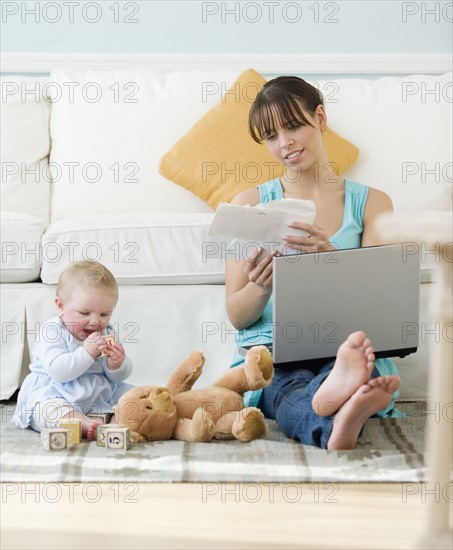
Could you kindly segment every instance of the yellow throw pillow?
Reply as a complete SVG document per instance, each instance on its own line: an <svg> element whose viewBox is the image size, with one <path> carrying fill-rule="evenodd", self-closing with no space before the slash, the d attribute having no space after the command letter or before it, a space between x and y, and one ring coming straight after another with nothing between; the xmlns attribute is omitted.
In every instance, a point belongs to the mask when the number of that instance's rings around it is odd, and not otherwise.
<svg viewBox="0 0 453 550"><path fill-rule="evenodd" d="M219 202L229 202L238 192L281 176L284 172L284 166L276 161L265 145L258 144L250 136L248 130L248 117L251 106L256 96L267 80L251 68L241 74L219 104L214 107L193 126L161 159L159 169L161 175L197 195L215 209ZM358 154L358 148L328 128L323 133L323 138L329 160L338 174L343 173L354 164Z"/></svg>

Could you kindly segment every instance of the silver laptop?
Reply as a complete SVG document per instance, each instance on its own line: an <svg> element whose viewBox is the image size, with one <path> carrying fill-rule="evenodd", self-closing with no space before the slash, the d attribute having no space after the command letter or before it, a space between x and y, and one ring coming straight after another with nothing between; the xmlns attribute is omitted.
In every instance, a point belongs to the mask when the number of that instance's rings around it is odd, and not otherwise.
<svg viewBox="0 0 453 550"><path fill-rule="evenodd" d="M273 261L273 343L270 347L275 365L285 368L303 367L304 363L334 358L338 348L351 332L364 330L371 340L377 357L405 356L418 350L420 263L420 255L402 244L380 246L276 257ZM244 354L251 345L239 350Z"/></svg>

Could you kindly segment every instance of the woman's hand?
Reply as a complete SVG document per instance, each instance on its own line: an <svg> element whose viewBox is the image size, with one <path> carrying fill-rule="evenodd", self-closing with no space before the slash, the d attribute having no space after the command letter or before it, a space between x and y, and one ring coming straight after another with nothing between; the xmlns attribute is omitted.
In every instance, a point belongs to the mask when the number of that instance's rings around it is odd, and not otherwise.
<svg viewBox="0 0 453 550"><path fill-rule="evenodd" d="M107 366L109 370L116 370L120 367L123 362L125 358L125 352L123 346L119 343L115 343L113 344L109 344L104 350L105 355L106 353L107 359Z"/></svg>
<svg viewBox="0 0 453 550"><path fill-rule="evenodd" d="M268 255L266 255L260 259L263 249L259 247L245 262L244 272L250 281L257 285L267 293L270 293L272 289L272 259L279 253L275 251Z"/></svg>
<svg viewBox="0 0 453 550"><path fill-rule="evenodd" d="M316 252L334 250L336 249L330 242L325 229L317 224L313 224L313 225L301 222L293 222L288 226L295 228L304 230L310 234L306 237L293 235L284 235L283 239L287 247L304 252Z"/></svg>

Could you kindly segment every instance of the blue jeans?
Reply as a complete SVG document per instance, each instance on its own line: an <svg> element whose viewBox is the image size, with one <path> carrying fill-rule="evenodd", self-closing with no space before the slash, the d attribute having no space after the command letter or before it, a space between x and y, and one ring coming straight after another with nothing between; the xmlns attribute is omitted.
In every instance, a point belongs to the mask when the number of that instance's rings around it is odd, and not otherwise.
<svg viewBox="0 0 453 550"><path fill-rule="evenodd" d="M312 400L319 387L331 371L335 361L331 361L314 372L303 369L285 370L276 368L272 383L267 387L263 391L259 406L267 418L275 419L279 427L287 437L300 441L304 444L310 445L326 449L332 431L335 413L329 416L320 416L312 409ZM372 378L380 376L379 371L375 368L372 374Z"/></svg>

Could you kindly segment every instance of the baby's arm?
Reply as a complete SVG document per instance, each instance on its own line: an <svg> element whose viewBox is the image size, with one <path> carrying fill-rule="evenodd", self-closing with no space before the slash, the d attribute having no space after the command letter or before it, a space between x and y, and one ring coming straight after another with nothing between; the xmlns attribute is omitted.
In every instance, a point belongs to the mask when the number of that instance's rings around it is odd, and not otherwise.
<svg viewBox="0 0 453 550"><path fill-rule="evenodd" d="M86 372L92 365L95 361L91 355L82 347L73 352L68 351L67 345L63 338L60 338L56 341L49 337L49 330L42 337L40 342L37 347L37 352L44 371L52 378L58 382L63 383L71 381L77 378Z"/></svg>

